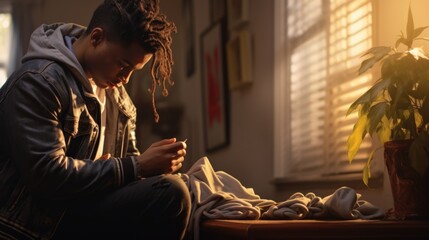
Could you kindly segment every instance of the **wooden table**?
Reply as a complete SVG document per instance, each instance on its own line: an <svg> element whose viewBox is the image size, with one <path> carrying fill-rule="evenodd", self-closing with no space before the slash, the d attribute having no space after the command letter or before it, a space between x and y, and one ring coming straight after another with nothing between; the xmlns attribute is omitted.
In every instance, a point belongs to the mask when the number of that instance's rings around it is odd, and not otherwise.
<svg viewBox="0 0 429 240"><path fill-rule="evenodd" d="M371 220L330 220L326 221L316 220L205 220L201 225L200 232L201 240L240 240L244 239L255 240L275 240L284 239L291 240L295 239L299 240L314 239L357 239L361 240L368 239L402 239L406 240L427 239L429 236L429 221L393 221Z"/></svg>

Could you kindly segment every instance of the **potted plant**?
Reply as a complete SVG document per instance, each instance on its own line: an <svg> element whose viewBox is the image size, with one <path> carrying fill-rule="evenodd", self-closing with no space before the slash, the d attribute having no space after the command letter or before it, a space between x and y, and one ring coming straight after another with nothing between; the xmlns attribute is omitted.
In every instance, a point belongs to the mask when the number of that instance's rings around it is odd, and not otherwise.
<svg viewBox="0 0 429 240"><path fill-rule="evenodd" d="M384 147L384 159L388 170L394 203L394 207L385 215L397 219L403 219L415 217L429 217L429 211L429 64L429 58L422 48L412 47L416 40L429 40L419 37L427 27L414 28L413 15L409 7L406 34L401 33L394 47L380 46L369 49L363 56L368 56L361 64L358 74L363 74L377 64L380 68L380 78L362 95L356 101L350 105L347 115L353 112L358 112L358 118L350 135L347 142L348 157L350 162L354 159L362 141L367 134L372 138L377 137ZM377 147L371 153L363 170L363 181L367 186L370 175L370 164ZM399 51L397 47L405 47L404 51Z"/></svg>

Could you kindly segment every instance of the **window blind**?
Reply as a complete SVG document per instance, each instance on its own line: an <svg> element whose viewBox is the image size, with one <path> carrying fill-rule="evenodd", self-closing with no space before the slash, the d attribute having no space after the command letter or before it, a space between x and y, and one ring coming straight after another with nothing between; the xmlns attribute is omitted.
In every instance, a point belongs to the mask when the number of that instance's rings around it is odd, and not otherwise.
<svg viewBox="0 0 429 240"><path fill-rule="evenodd" d="M371 74L358 76L357 71L362 60L361 55L372 46L372 5L370 0L289 0L286 6L287 20L284 42L289 65L289 70L284 79L290 86L290 97L287 102L290 106L290 117L285 119L284 124L290 124L290 131L284 133L289 141L281 141L290 143L290 147L282 149L290 150L290 154L276 154L276 156L288 156L280 166L286 167L285 175L290 177L303 176L326 176L341 175L361 172L371 149L371 143L369 138L362 143L361 149L352 164L348 162L346 143L356 120L356 115L345 117L351 103L367 90L372 81ZM275 111L282 111L288 108L284 108Z"/></svg>
<svg viewBox="0 0 429 240"><path fill-rule="evenodd" d="M339 174L361 172L371 151L371 140L367 138L362 145L358 155L351 165L347 159L346 145L347 139L351 132L356 121L357 115L351 116L345 118L346 113L351 103L367 90L372 81L372 75L368 74L362 76L358 76L357 71L362 60L361 57L372 45L372 5L370 1L366 0L356 0L352 1L342 0L330 0L329 46L327 88L327 103L325 112L326 148L327 167L326 174Z"/></svg>
<svg viewBox="0 0 429 240"><path fill-rule="evenodd" d="M326 37L325 31L317 34L308 41L299 46L292 52L291 61L291 109L292 113L291 118L291 140L292 145L291 149L292 159L296 163L292 165L294 171L299 170L317 168L324 163L319 156L323 156L324 134L324 112L326 92L326 83L325 79L327 74L326 64L327 54L325 41Z"/></svg>

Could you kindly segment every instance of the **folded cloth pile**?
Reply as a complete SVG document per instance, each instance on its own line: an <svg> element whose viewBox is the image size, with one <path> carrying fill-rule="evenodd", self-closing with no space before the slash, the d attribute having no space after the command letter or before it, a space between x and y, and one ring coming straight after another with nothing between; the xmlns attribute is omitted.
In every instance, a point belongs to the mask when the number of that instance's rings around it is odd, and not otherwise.
<svg viewBox="0 0 429 240"><path fill-rule="evenodd" d="M384 212L379 208L364 200L360 199L361 195L357 193L354 189L347 187L340 187L332 194L323 198L317 196L313 193L308 193L304 195L301 193L295 193L287 200L271 206L266 212L262 213L261 219L344 219L348 220L357 219L378 219L383 218Z"/></svg>
<svg viewBox="0 0 429 240"><path fill-rule="evenodd" d="M303 194L299 192L295 193L288 200L281 202L277 202L267 199L263 199L255 193L253 189L244 187L237 179L225 172L221 171L215 171L207 157L201 157L185 174L179 174L186 183L191 195L192 204L191 217L188 229L188 235L195 240L199 240L199 223L204 219L306 219L378 219L384 217L384 212L370 203L360 199L361 195L356 193L354 189L347 187L342 187L338 189L331 195L322 198L312 193Z"/></svg>

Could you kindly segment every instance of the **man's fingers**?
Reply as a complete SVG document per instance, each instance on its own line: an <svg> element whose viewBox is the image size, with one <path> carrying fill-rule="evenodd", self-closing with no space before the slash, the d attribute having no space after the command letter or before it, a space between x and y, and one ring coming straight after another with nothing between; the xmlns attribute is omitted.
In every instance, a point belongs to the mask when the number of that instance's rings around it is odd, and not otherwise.
<svg viewBox="0 0 429 240"><path fill-rule="evenodd" d="M154 143L151 145L155 147L160 146L171 144L176 142L176 138L172 138L168 139L164 139Z"/></svg>
<svg viewBox="0 0 429 240"><path fill-rule="evenodd" d="M180 156L185 156L186 154L186 150L185 149L181 149L177 151L177 155Z"/></svg>
<svg viewBox="0 0 429 240"><path fill-rule="evenodd" d="M179 157L178 159L174 160L171 161L171 162L173 166L181 164L183 161L184 163L184 157Z"/></svg>
<svg viewBox="0 0 429 240"><path fill-rule="evenodd" d="M177 151L184 150L188 147L187 146L186 143L182 142L176 142L173 144L163 146L165 147L167 152L175 153L175 154L179 152Z"/></svg>
<svg viewBox="0 0 429 240"><path fill-rule="evenodd" d="M182 168L182 166L183 166L181 162L179 163L178 164L174 166L174 172L175 172Z"/></svg>

